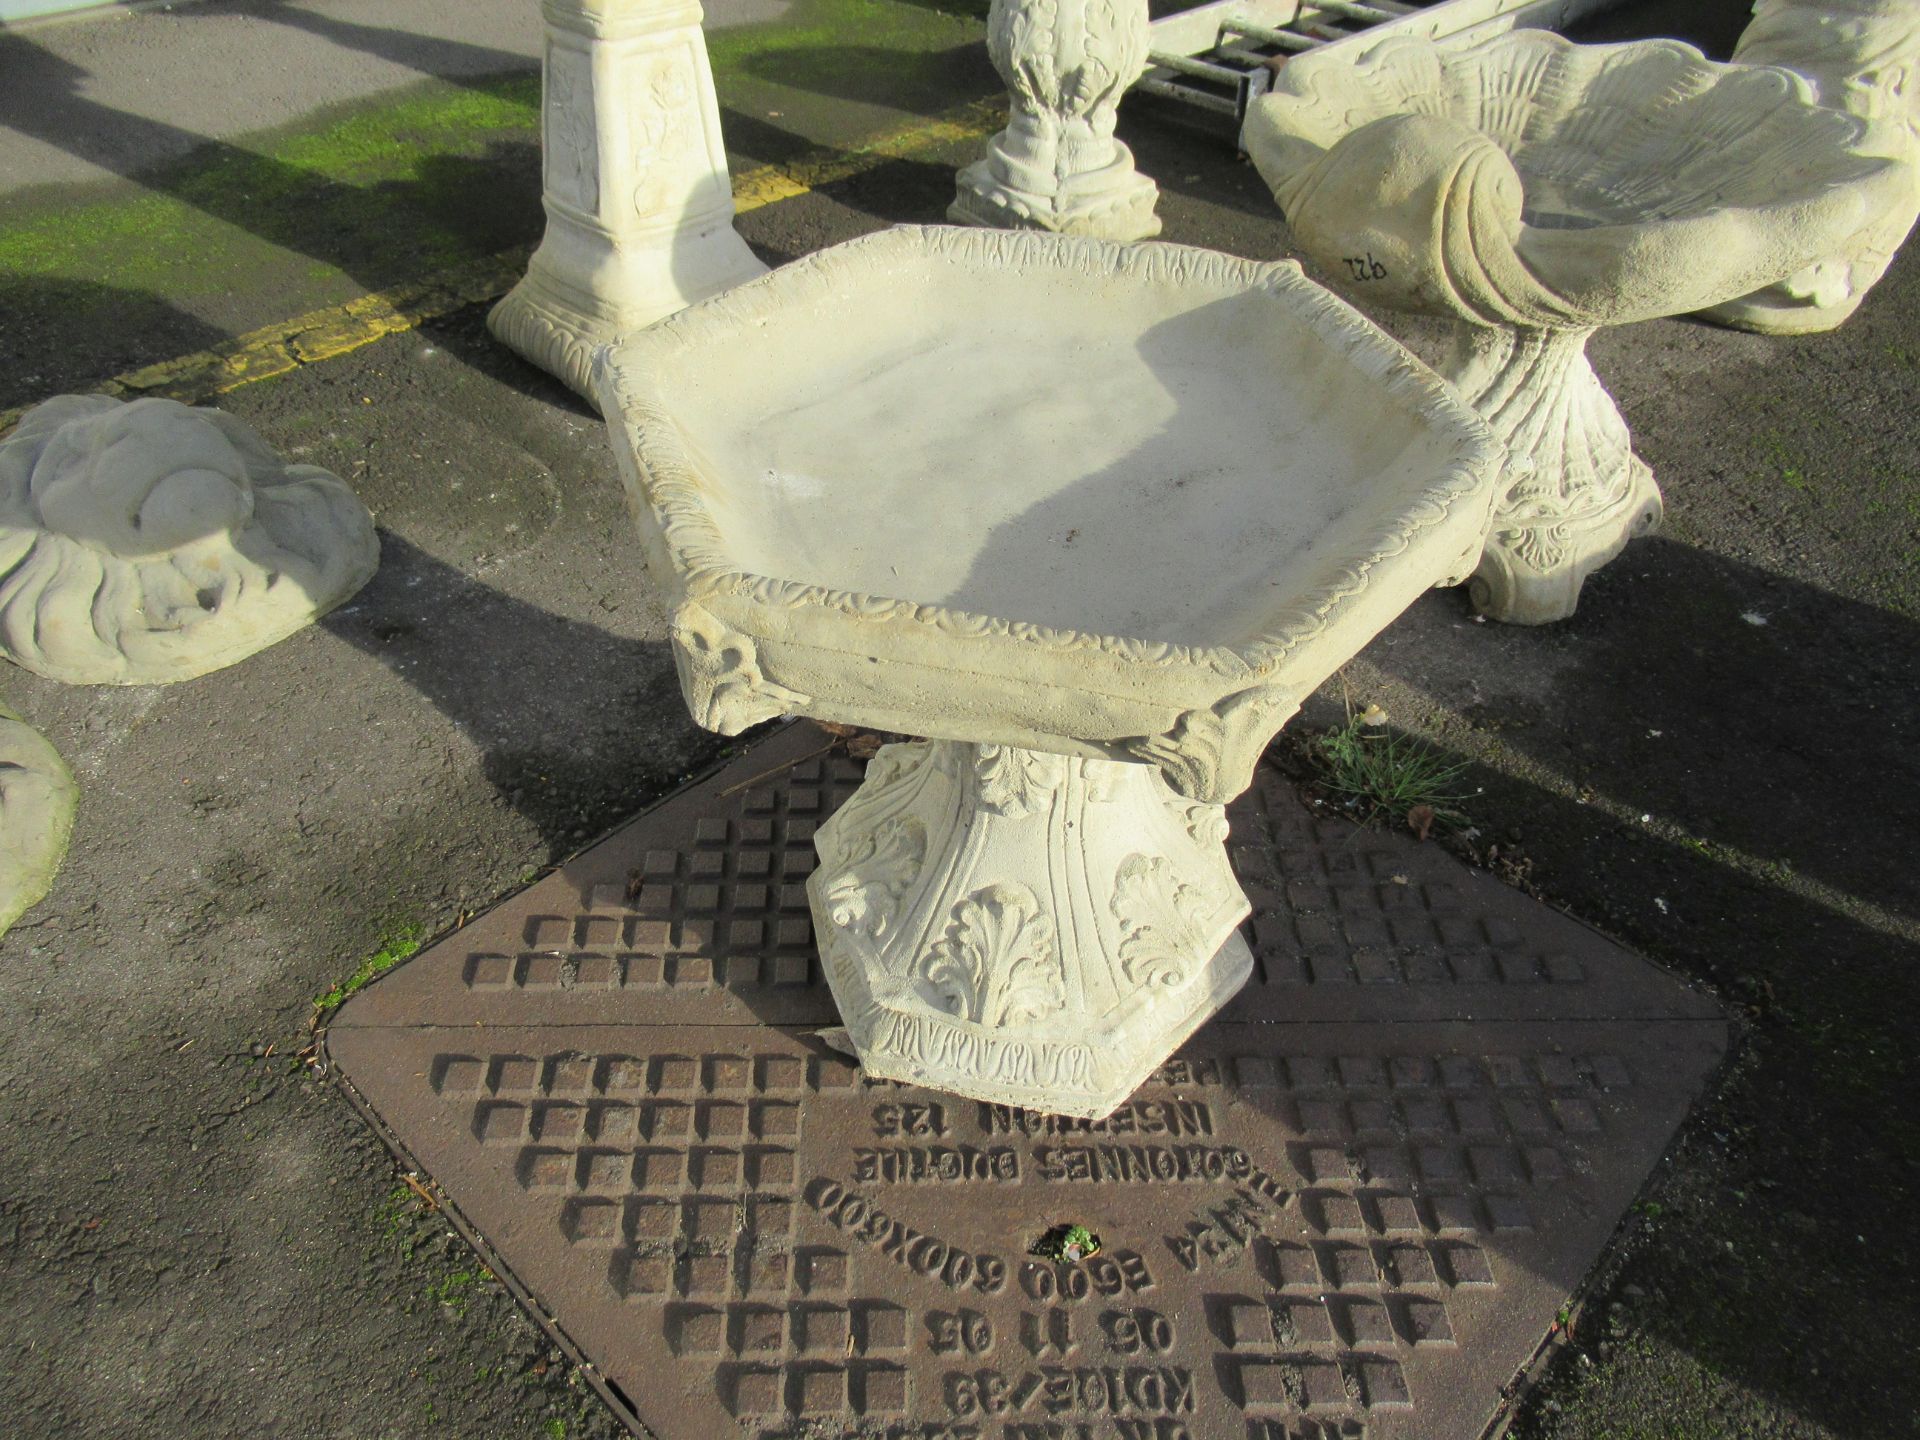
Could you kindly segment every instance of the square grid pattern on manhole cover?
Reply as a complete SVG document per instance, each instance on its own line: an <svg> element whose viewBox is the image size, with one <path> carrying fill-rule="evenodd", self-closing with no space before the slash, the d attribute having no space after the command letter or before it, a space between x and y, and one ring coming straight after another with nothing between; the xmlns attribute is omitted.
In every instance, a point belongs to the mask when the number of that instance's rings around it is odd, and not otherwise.
<svg viewBox="0 0 1920 1440"><path fill-rule="evenodd" d="M811 1033L835 1017L805 930L812 830L858 784L860 771L810 726L792 726L377 983L341 1011L326 1044L361 1105L444 1190L457 1216L630 1424L675 1440L854 1433L898 1437L1472 1440L1604 1244L1725 1044L1714 1007L1599 936L1413 842L1312 818L1271 774L1234 811L1233 859L1255 905L1256 981L1108 1120L1090 1125L863 1079ZM1079 1222L1103 1237L1099 1255L1059 1265L1029 1253L1043 1231Z"/></svg>

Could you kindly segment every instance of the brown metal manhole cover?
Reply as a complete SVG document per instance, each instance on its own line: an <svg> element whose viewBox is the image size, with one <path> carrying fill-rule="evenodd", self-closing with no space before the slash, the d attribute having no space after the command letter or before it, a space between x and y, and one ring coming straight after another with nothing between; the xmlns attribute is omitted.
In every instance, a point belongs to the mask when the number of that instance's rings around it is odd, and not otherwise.
<svg viewBox="0 0 1920 1440"><path fill-rule="evenodd" d="M1481 1432L1641 1185L1726 1043L1718 1009L1627 951L1427 846L1315 818L1267 771L1233 812L1235 862L1254 905L1255 976L1245 993L1106 1121L1091 1125L874 1082L812 1034L836 1019L812 949L804 888L814 827L859 784L860 765L825 750L822 732L795 724L384 978L342 1009L326 1038L329 1057L388 1141L441 1185L457 1221L630 1425L668 1440L841 1435L1008 1440L1469 1440ZM1073 1224L1099 1236L1098 1252L1069 1261L1033 1253L1050 1230Z"/></svg>

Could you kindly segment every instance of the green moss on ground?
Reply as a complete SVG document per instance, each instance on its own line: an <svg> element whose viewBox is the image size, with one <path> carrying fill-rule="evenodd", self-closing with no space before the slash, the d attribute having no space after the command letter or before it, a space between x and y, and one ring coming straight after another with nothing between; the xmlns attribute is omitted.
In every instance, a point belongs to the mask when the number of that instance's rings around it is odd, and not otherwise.
<svg viewBox="0 0 1920 1440"><path fill-rule="evenodd" d="M387 937L376 952L362 960L350 974L313 1000L317 1018L325 1019L346 1000L387 970L417 952L425 936L424 927L408 924L400 927Z"/></svg>
<svg viewBox="0 0 1920 1440"><path fill-rule="evenodd" d="M435 81L318 114L279 130L208 144L133 181L23 193L0 202L0 287L15 312L43 291L71 311L137 291L186 308L256 286L287 293L286 315L427 274L537 238L541 220L538 202L539 76L529 72L459 82ZM803 0L779 20L714 33L708 41L723 100L803 146L813 140L804 118L826 123L850 101L923 110L951 103L951 51L980 38L981 21L902 0Z"/></svg>
<svg viewBox="0 0 1920 1440"><path fill-rule="evenodd" d="M82 283L153 292L177 301L225 291L285 265L285 250L307 257L295 273L308 280L347 273L376 285L499 249L502 237L472 220L493 202L471 188L507 145L537 152L539 77L517 74L458 87L435 81L369 106L242 142L213 142L131 184L100 187L89 197L31 195L0 206L0 266L15 287L32 281Z"/></svg>

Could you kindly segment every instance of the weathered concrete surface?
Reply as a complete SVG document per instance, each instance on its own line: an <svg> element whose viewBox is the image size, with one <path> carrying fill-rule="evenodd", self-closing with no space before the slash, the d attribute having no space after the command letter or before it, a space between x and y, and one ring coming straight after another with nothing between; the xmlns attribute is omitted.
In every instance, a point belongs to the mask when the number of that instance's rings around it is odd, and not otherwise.
<svg viewBox="0 0 1920 1440"><path fill-rule="evenodd" d="M304 1041L310 1002L411 925L437 930L587 842L710 754L684 717L657 607L623 514L603 428L557 387L492 345L475 310L226 398L276 448L348 477L383 525L383 572L332 621L225 672L169 689L78 693L8 670L0 692L70 760L82 787L73 847L52 893L0 942L0 1430L91 1437L539 1437L613 1434L609 1422L405 1187L357 1117L288 1059ZM1313 704L1309 724L1337 717L1342 691L1475 763L1474 847L1649 956L1716 985L1749 1011L1748 1035L1730 1076L1634 1219L1622 1268L1576 1326L1581 1353L1524 1422L1529 1436L1872 1440L1911 1433L1920 1309L1907 1220L1920 1189L1910 1015L1920 1012L1920 744L1920 489L1911 398L1920 368L1920 258L1909 252L1838 333L1787 343L1664 321L1598 339L1591 355L1668 492L1669 522L1591 583L1573 622L1526 634L1472 623L1458 594L1426 596ZM1121 130L1162 191L1168 238L1267 258L1286 246L1263 187L1210 130L1165 107L1128 104ZM744 217L741 230L771 262L891 221L938 219L964 145L940 163L903 161ZM787 50L754 125L723 117L739 153L764 159L845 126L859 72ZM983 54L971 53L972 92L937 91L950 59L889 71L855 41L896 121L995 88ZM74 318L45 322L104 374L193 346L129 357ZM533 169L481 197L539 213ZM261 305L297 266L238 281Z"/></svg>

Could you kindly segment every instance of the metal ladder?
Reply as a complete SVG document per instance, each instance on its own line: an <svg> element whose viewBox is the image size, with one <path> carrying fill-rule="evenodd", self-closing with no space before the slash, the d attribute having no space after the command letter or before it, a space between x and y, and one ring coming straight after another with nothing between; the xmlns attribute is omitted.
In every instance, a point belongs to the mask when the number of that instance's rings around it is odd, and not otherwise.
<svg viewBox="0 0 1920 1440"><path fill-rule="evenodd" d="M1559 28L1619 4L1624 0L1217 0L1152 22L1148 68L1133 89L1234 118L1236 132L1253 100L1270 89L1276 71L1294 55L1330 47L1360 47L1397 34L1463 44L1514 28Z"/></svg>

